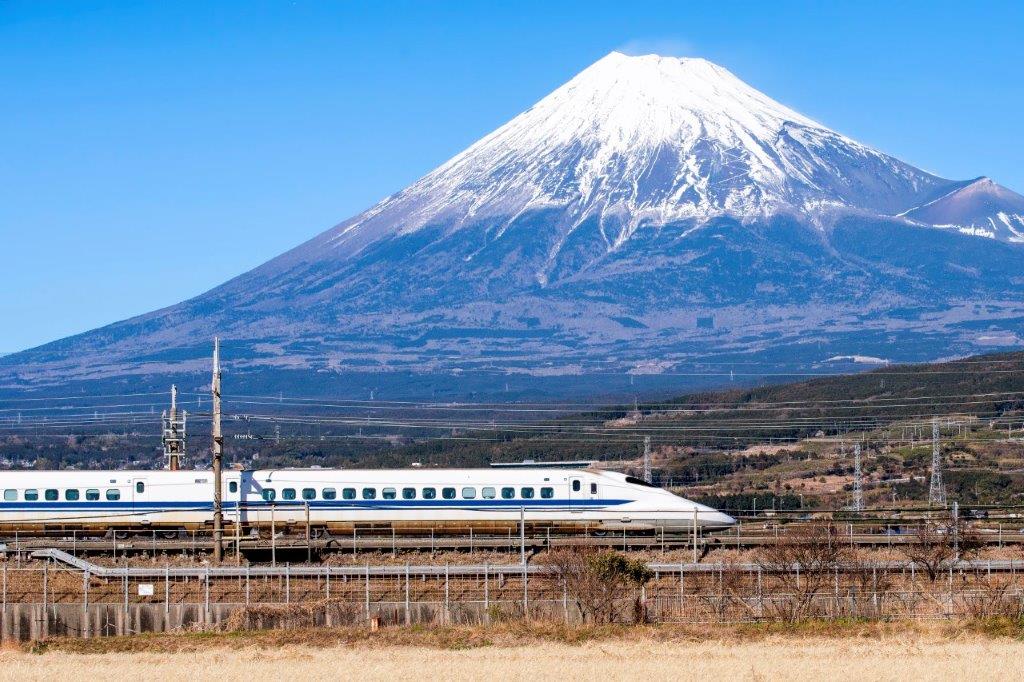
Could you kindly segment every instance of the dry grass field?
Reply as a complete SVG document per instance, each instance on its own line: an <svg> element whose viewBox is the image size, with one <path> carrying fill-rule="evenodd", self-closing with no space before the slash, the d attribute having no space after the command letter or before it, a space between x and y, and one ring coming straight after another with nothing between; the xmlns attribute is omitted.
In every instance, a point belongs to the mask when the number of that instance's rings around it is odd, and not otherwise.
<svg viewBox="0 0 1024 682"><path fill-rule="evenodd" d="M642 629L632 634L621 630L588 633L481 631L361 634L352 632L241 636L176 635L87 642L60 641L33 648L0 650L0 679L60 681L86 679L227 681L268 679L449 680L587 680L597 678L620 680L890 680L1019 680L1024 645L1018 637L947 627L885 626L824 631L714 631L709 639L697 630Z"/></svg>

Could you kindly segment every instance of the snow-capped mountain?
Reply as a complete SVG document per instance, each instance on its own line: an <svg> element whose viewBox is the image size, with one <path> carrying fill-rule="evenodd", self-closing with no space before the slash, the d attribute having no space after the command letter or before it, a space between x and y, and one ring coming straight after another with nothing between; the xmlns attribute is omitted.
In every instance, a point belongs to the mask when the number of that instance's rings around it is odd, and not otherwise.
<svg viewBox="0 0 1024 682"><path fill-rule="evenodd" d="M961 184L939 197L921 206L916 207L900 214L910 219L932 226L954 229L965 234L985 237L1013 243L1024 243L1024 196L1019 195L984 176L975 180Z"/></svg>
<svg viewBox="0 0 1024 682"><path fill-rule="evenodd" d="M708 60L611 53L518 116L402 191L258 268L195 299L0 361L0 385L181 372L204 366L209 338L218 333L234 344L237 371L264 378L272 371L380 377L437 373L494 371L534 377L633 372L669 374L700 362L760 363L767 368L814 366L842 356L890 360L924 359L1017 345L1024 333L1023 197L984 179L962 183L937 177L835 132L764 95Z"/></svg>
<svg viewBox="0 0 1024 682"><path fill-rule="evenodd" d="M931 199L949 189L953 184L849 139L780 104L742 82L726 69L700 58L630 57L614 51L517 117L403 191L322 236L310 245L311 257L320 258L325 248L353 254L383 236L411 233L444 222L450 231L480 220L492 220L491 236L497 239L524 212L554 208L567 211L557 228L552 258L576 229L593 217L602 227L602 237L610 251L622 245L642 223L659 224L729 215L751 220L783 212L806 216L838 209L862 209L878 214L891 214Z"/></svg>

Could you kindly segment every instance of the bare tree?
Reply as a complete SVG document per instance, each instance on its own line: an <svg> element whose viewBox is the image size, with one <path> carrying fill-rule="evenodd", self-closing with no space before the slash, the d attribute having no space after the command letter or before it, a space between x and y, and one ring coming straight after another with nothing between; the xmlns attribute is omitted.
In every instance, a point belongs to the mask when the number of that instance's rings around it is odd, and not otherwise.
<svg viewBox="0 0 1024 682"><path fill-rule="evenodd" d="M814 615L815 601L818 595L828 591L839 568L850 561L852 554L848 544L843 541L836 526L830 522L821 522L792 527L774 542L759 547L755 556L755 561L778 589L767 602L769 610L778 618L789 621L800 620Z"/></svg>
<svg viewBox="0 0 1024 682"><path fill-rule="evenodd" d="M558 586L562 587L577 607L584 621L604 623L615 622L621 614L618 604L627 599L636 606L638 602L637 591L653 577L653 572L641 560L629 559L615 551L598 551L588 548L553 549L536 562L549 568L551 578ZM634 620L642 619L642 608L634 608Z"/></svg>
<svg viewBox="0 0 1024 682"><path fill-rule="evenodd" d="M969 559L978 553L983 545L979 537L962 521L942 520L924 520L902 544L898 545L898 550L911 564L924 570L930 582L934 582L945 567L955 559Z"/></svg>

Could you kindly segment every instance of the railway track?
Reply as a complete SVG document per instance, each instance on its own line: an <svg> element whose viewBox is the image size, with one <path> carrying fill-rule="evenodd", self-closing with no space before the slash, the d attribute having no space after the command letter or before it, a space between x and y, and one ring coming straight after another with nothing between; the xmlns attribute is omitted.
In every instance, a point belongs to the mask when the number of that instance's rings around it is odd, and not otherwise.
<svg viewBox="0 0 1024 682"><path fill-rule="evenodd" d="M225 539L226 552L240 551L244 555L261 555L277 553L284 557L306 554L320 556L333 553L390 552L428 551L433 552L468 552L481 551L519 553L524 551L530 553L557 547L587 547L620 549L625 551L693 549L694 538L690 534L656 533L652 535L633 534L596 536L546 535L458 535L427 536L423 535L362 535L313 538L285 535L272 539L248 537ZM37 537L0 539L0 552L24 555L38 550L51 549L84 555L196 554L213 551L213 541L209 535L195 535L170 539L140 536L128 539L63 537L59 538L41 538ZM698 550L726 549L748 549L773 544L782 536L769 533L737 535L725 533L697 538ZM910 534L852 533L839 538L845 543L860 547L892 547L916 542L916 537ZM1024 545L1024 534L988 532L975 536L989 546Z"/></svg>

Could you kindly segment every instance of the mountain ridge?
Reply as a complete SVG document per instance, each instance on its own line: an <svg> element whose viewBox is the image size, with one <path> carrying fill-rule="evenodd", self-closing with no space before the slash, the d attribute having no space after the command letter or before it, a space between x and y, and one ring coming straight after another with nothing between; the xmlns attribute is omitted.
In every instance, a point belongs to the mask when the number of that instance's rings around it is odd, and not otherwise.
<svg viewBox="0 0 1024 682"><path fill-rule="evenodd" d="M692 363L740 361L808 368L838 355L915 361L1015 347L1024 335L1024 252L1015 233L1020 196L986 179L957 181L940 178L848 138L780 104L707 60L611 54L413 184L286 253L191 300L0 360L0 386L31 386L33 382L159 374L184 369L202 357L194 352L216 334L241 344L236 367L247 372L491 372L548 376L599 372L666 373Z"/></svg>

